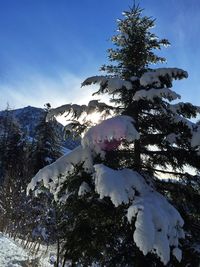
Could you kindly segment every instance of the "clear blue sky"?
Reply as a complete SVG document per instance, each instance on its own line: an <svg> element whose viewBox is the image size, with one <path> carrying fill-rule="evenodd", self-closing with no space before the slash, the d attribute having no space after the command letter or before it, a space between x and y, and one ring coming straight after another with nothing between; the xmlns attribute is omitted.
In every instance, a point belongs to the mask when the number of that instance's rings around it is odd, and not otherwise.
<svg viewBox="0 0 200 267"><path fill-rule="evenodd" d="M48 101L55 107L62 104L72 102L82 103L87 102L92 89L80 88L80 83L88 76L96 75L100 66L108 60L106 51L111 45L109 39L116 30L116 19L121 17L121 12L127 9L134 2L130 0L0 0L0 109L4 108L7 102L14 108L30 105L41 107ZM200 105L199 61L200 57L200 32L199 28L200 22L200 0L141 0L137 1L144 10L144 14L156 18L156 26L153 30L158 36L168 38L173 46L163 50L163 55L167 57L168 63L165 67L179 67L189 71L189 79L174 84L177 91L183 96L181 100L192 102L196 105Z"/></svg>

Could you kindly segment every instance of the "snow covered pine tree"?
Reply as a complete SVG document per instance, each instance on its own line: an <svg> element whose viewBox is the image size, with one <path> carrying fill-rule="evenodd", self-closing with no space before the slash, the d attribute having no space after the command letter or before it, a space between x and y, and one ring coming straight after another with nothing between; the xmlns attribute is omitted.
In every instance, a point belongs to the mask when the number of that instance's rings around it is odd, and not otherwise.
<svg viewBox="0 0 200 267"><path fill-rule="evenodd" d="M109 50L109 59L116 64L102 66L102 70L108 75L91 77L85 80L82 85L100 84L98 94L108 93L114 105L110 106L94 100L89 102L88 106L67 105L51 110L49 118L68 112L76 122L71 124L67 129L84 129L82 141L80 146L67 155L62 157L52 164L39 171L28 186L28 191L37 188L37 184L41 182L54 193L55 198L66 210L67 215L62 227L66 227L64 233L63 253L64 257L72 261L74 267L80 262L83 266L89 266L96 262L101 266L132 266L136 267L153 266L198 266L199 260L199 254L195 247L199 239L199 234L195 235L192 228L191 219L198 227L199 217L199 178L185 173L184 168L189 166L198 171L200 167L200 127L189 119L196 116L200 108L188 103L182 103L172 104L173 100L177 100L181 97L171 89L173 80L187 78L187 72L181 69L173 68L164 68L152 69L151 64L166 62L164 58L157 56L154 51L170 44L166 39L159 40L150 30L154 25L154 19L142 15L142 11L137 5L123 13L123 19L118 19L118 34L112 37L114 48ZM103 119L99 124L91 126L92 122L85 124L80 124L80 117L84 114L89 117L94 112L99 113ZM168 182L160 179L163 174L173 175L174 179ZM196 202L187 203L188 197L192 201L195 194ZM181 214L168 201L180 208ZM185 234L182 228L184 224L183 215L185 220ZM196 181L190 183L186 181Z"/></svg>

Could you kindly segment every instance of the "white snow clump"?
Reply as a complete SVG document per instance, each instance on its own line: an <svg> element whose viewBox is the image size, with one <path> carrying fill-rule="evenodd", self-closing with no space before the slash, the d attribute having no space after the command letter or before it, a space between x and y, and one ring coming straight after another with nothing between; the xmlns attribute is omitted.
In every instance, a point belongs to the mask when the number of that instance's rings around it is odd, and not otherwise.
<svg viewBox="0 0 200 267"><path fill-rule="evenodd" d="M186 78L188 77L188 73L185 71L181 69L175 68L159 68L154 70L146 72L141 76L140 80L140 84L145 87L151 85L153 85L157 87L161 87L162 85L162 83L160 78L168 76L167 77L170 81L171 83L172 79L179 79Z"/></svg>
<svg viewBox="0 0 200 267"><path fill-rule="evenodd" d="M177 210L160 194L154 190L146 183L144 178L138 173L129 169L117 170L113 170L102 164L94 165L95 170L94 177L96 190L99 194L101 199L105 197L110 197L111 201L116 207L123 203L129 205L127 216L129 222L131 223L133 218L135 221L135 230L133 234L133 239L137 246L143 253L145 255L149 252L157 254L165 266L170 261L170 247L174 247L173 254L179 262L181 259L181 251L178 247L180 238L184 238L184 233L182 229L184 222Z"/></svg>
<svg viewBox="0 0 200 267"><path fill-rule="evenodd" d="M133 97L133 100L138 101L141 99L146 99L151 101L155 98L157 97L162 98L168 99L170 101L177 99L180 99L180 95L179 95L175 92L168 88L157 89L153 88L149 90L141 90L137 91Z"/></svg>
<svg viewBox="0 0 200 267"><path fill-rule="evenodd" d="M129 81L124 80L117 77L113 77L99 76L94 76L86 79L82 84L82 86L84 86L94 84L100 84L100 88L104 88L107 92L111 94L115 92L115 91L123 88L123 87L127 89L127 90L131 90L133 87L132 88L132 83Z"/></svg>
<svg viewBox="0 0 200 267"><path fill-rule="evenodd" d="M89 185L87 184L89 183L83 182L82 183L79 188L78 195L79 196L83 196L87 193L91 191L91 189Z"/></svg>
<svg viewBox="0 0 200 267"><path fill-rule="evenodd" d="M43 182L43 184L46 188L50 188L51 183L57 184L58 178L62 176L62 175L66 175L72 172L74 168L75 165L78 164L83 163L83 167L85 171L90 172L92 172L93 168L93 163L91 151L87 148L82 148L84 147L80 146L65 155L61 157L53 163L42 168L32 179L27 188L27 194L29 194L30 190L34 190L36 187L38 183Z"/></svg>
<svg viewBox="0 0 200 267"><path fill-rule="evenodd" d="M85 134L82 140L82 146L85 147L89 147L93 148L95 146L94 145L102 143L105 141L118 140L122 140L124 139L130 142L136 139L139 139L139 134L135 128L134 125L134 121L131 117L123 115L121 115L103 121L97 125L90 128Z"/></svg>

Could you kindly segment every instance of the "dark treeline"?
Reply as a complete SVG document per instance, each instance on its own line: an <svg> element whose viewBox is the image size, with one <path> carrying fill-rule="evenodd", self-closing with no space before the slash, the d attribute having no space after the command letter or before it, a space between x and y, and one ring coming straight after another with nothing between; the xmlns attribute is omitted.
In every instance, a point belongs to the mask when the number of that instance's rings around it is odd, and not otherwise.
<svg viewBox="0 0 200 267"><path fill-rule="evenodd" d="M49 192L40 194L36 197L31 195L27 196L26 191L27 186L33 176L43 167L51 163L61 156L61 146L55 121L46 122L45 115L40 121L35 130L35 137L33 138L22 131L18 122L8 108L0 117L0 219L0 231L8 234L15 239L19 237L25 247L30 247L33 251L37 252L41 243L48 245L56 242L56 209L53 198Z"/></svg>

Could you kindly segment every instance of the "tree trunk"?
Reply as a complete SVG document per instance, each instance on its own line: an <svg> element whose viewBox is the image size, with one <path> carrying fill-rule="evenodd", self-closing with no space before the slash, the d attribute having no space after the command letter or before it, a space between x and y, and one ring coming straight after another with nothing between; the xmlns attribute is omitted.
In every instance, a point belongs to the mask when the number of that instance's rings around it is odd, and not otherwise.
<svg viewBox="0 0 200 267"><path fill-rule="evenodd" d="M56 267L59 267L60 253L60 240L58 236L57 241L57 258Z"/></svg>

